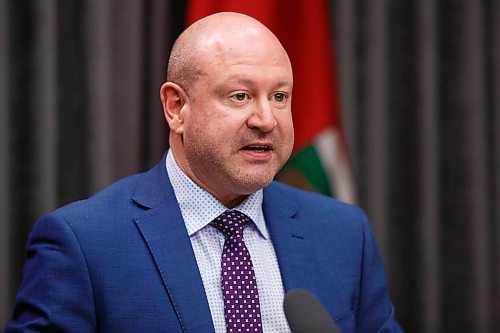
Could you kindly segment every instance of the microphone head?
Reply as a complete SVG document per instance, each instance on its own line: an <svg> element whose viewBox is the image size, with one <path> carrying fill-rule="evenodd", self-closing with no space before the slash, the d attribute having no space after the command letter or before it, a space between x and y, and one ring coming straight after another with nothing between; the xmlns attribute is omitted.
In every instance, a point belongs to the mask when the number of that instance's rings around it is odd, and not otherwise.
<svg viewBox="0 0 500 333"><path fill-rule="evenodd" d="M310 292L305 289L292 289L285 295L284 304L284 311L292 333L339 333L341 332L319 300Z"/></svg>

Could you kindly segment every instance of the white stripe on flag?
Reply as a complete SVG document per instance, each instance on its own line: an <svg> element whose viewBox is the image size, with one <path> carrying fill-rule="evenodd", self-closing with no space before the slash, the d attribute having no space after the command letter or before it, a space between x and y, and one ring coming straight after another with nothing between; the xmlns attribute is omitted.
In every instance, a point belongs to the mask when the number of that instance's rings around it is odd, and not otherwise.
<svg viewBox="0 0 500 333"><path fill-rule="evenodd" d="M313 144L316 148L323 166L329 177L331 190L339 200L349 203L356 203L356 194L352 172L348 157L346 152L346 148L343 145L340 135L336 129L329 127L317 135L313 141Z"/></svg>

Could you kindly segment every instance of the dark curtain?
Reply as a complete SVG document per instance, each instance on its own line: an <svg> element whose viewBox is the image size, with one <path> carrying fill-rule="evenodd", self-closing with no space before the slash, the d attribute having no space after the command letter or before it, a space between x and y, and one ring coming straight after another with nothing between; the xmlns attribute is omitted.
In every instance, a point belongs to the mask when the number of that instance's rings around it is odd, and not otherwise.
<svg viewBox="0 0 500 333"><path fill-rule="evenodd" d="M334 0L331 7L332 27L339 64L343 122L357 183L359 203L370 215L385 262L398 319L408 332L496 332L500 326L500 32L500 0L411 1L369 0ZM11 313L13 300L21 277L27 236L37 217L65 203L88 196L120 177L146 169L156 163L167 146L167 131L158 97L158 90L165 77L168 51L175 37L183 27L185 16L185 1L142 0L48 0L16 1L0 0L0 327L4 326Z"/></svg>
<svg viewBox="0 0 500 333"><path fill-rule="evenodd" d="M498 332L500 308L500 194L500 0L414 1L367 0L363 1L336 0L334 10L340 64L344 122L358 186L359 203L369 212L385 260L392 294L401 323L410 332Z"/></svg>

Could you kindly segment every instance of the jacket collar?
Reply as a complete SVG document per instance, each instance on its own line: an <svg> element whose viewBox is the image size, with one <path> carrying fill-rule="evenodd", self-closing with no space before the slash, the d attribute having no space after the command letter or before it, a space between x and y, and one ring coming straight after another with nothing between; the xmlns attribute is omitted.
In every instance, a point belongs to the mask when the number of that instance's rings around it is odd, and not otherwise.
<svg viewBox="0 0 500 333"><path fill-rule="evenodd" d="M160 163L141 176L132 198L138 204L146 210L134 219L137 226L149 248L151 254L164 284L166 292L174 308L183 332L214 332L210 310L203 285L189 237L184 222L165 168L165 154Z"/></svg>
<svg viewBox="0 0 500 333"><path fill-rule="evenodd" d="M137 185L132 195L132 200L144 208L149 209L154 207L167 198L175 200L175 196L167 174L165 164L166 152L159 163L151 169L140 176L140 180Z"/></svg>
<svg viewBox="0 0 500 333"><path fill-rule="evenodd" d="M279 183L274 182L264 190L263 210L277 256L284 287L286 292L295 288L305 288L311 290L315 290L315 279L310 279L314 270L312 256L314 252L314 245L313 240L307 227L307 220L300 216L299 209L299 204L296 199L290 195L292 190Z"/></svg>

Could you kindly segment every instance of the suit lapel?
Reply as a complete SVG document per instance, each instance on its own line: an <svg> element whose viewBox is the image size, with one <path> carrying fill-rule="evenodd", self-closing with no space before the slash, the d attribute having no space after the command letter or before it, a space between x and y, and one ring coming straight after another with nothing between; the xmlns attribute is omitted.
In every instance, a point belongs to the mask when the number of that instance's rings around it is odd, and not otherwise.
<svg viewBox="0 0 500 333"><path fill-rule="evenodd" d="M146 179L137 187L133 200L149 210L134 219L151 252L168 294L184 332L214 332L210 310L197 264L179 207L165 169L164 158L161 163L144 175Z"/></svg>
<svg viewBox="0 0 500 333"><path fill-rule="evenodd" d="M264 195L263 210L277 256L285 291L286 292L295 288L304 288L313 291L315 290L315 279L310 279L314 270L312 257L314 252L314 245L305 224L297 215L297 209L296 202L287 196L286 192L282 191L275 185L271 185L264 190Z"/></svg>

